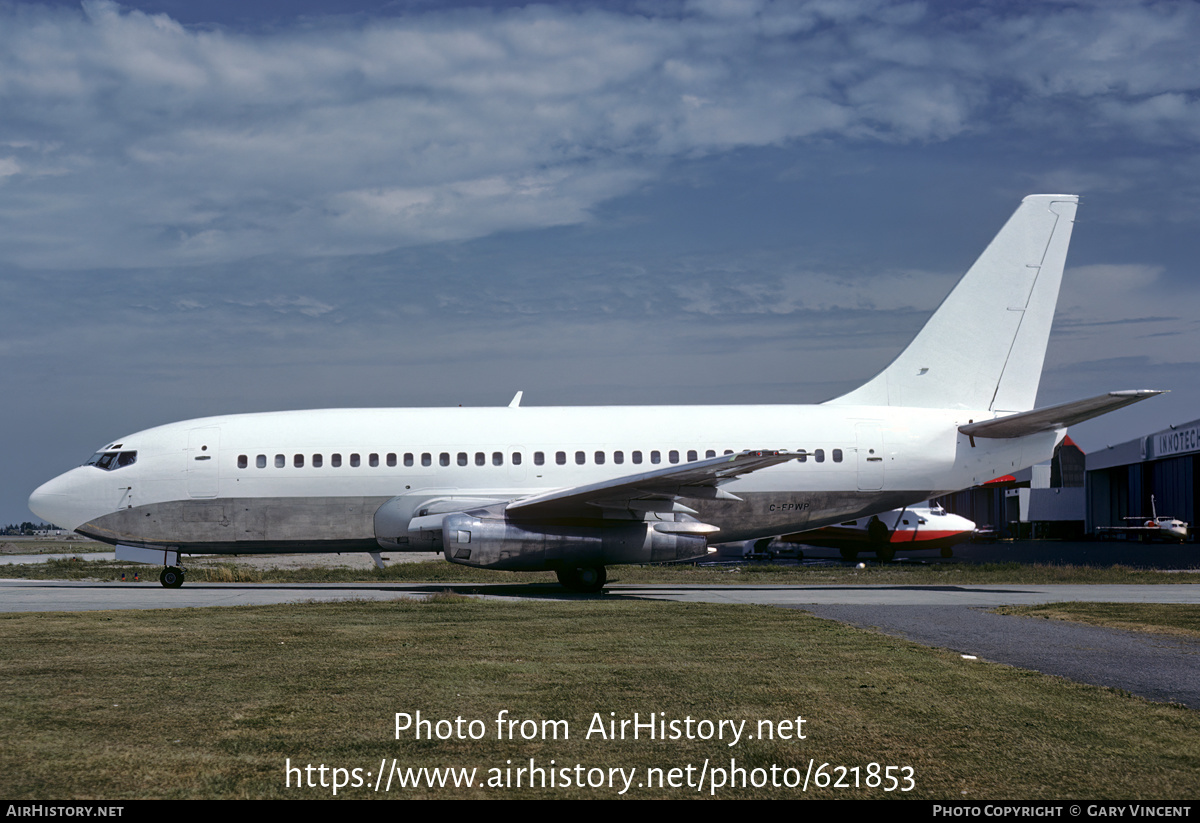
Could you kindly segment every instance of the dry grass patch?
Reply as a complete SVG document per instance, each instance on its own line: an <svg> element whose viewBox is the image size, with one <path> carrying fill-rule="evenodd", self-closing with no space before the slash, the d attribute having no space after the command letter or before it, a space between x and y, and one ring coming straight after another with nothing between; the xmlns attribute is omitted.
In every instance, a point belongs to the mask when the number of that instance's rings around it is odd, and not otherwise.
<svg viewBox="0 0 1200 823"><path fill-rule="evenodd" d="M1063 620L1130 631L1196 638L1200 638L1200 605L1186 604L1114 603L1094 603L1068 602L1028 606L1008 606L995 609L996 613L1047 619Z"/></svg>

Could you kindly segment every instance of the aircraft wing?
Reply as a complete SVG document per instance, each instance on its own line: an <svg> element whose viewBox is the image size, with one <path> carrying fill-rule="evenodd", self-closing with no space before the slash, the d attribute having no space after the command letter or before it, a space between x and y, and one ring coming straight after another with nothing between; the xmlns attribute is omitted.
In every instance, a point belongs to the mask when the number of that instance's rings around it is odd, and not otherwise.
<svg viewBox="0 0 1200 823"><path fill-rule="evenodd" d="M1008 439L1067 427L1163 393L1159 390L1131 390L1113 392L1082 400L1074 401L1050 407L1018 413L995 419L966 424L958 427L959 432L974 437Z"/></svg>
<svg viewBox="0 0 1200 823"><path fill-rule="evenodd" d="M597 516L597 509L611 508L658 512L691 510L677 502L679 498L739 500L736 496L719 489L720 484L761 469L796 459L801 453L792 451L764 450L739 452L586 485L566 488L518 499L508 504L505 511L509 518L527 520L579 516Z"/></svg>

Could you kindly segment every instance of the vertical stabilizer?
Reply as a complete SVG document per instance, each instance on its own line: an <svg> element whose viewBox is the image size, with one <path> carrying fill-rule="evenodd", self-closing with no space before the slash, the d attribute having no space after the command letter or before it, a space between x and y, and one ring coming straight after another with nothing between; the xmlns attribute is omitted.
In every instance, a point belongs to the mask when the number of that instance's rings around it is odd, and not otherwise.
<svg viewBox="0 0 1200 823"><path fill-rule="evenodd" d="M910 344L883 372L853 392L827 402L831 404L882 405L913 407L988 409L995 411L1026 411L1034 406L1078 200L1074 195L1029 195Z"/></svg>

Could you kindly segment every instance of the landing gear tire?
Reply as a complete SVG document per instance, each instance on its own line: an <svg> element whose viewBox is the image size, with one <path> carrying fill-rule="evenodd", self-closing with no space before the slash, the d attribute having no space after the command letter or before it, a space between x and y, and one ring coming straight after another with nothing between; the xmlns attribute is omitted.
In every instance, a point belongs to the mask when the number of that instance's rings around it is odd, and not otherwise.
<svg viewBox="0 0 1200 823"><path fill-rule="evenodd" d="M160 582L163 587L170 588L179 588L184 584L185 574L181 568L175 567L165 567L160 574Z"/></svg>
<svg viewBox="0 0 1200 823"><path fill-rule="evenodd" d="M895 549L890 546L886 548L882 547L876 550L876 554L877 560L881 563L889 563L895 558Z"/></svg>
<svg viewBox="0 0 1200 823"><path fill-rule="evenodd" d="M843 548L838 551L843 561L850 562L856 561L858 556L858 551L854 549Z"/></svg>
<svg viewBox="0 0 1200 823"><path fill-rule="evenodd" d="M607 580L606 570L604 566L595 566L593 567L585 567L561 569L556 572L559 582L566 588L572 591L583 593L595 593L602 590Z"/></svg>

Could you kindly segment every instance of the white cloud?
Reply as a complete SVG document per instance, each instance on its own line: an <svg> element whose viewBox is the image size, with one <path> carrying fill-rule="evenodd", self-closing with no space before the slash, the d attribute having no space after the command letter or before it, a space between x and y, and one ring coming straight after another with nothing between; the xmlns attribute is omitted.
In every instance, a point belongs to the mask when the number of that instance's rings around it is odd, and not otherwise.
<svg viewBox="0 0 1200 823"><path fill-rule="evenodd" d="M953 16L915 4L696 0L678 16L651 16L575 6L415 13L388 19L331 18L325 26L285 26L261 32L189 27L101 0L89 0L78 13L34 6L0 7L1 177L37 182L2 190L0 208L11 230L0 238L0 260L32 267L149 266L234 260L266 253L338 254L586 221L597 203L635 190L673 159L831 136L873 141L938 141L1006 126L1007 113L1048 130L1061 121L1064 99L1115 131L1162 141L1194 139L1200 128L1193 96L1200 13L1194 6L1036 6L992 20L976 9Z"/></svg>

